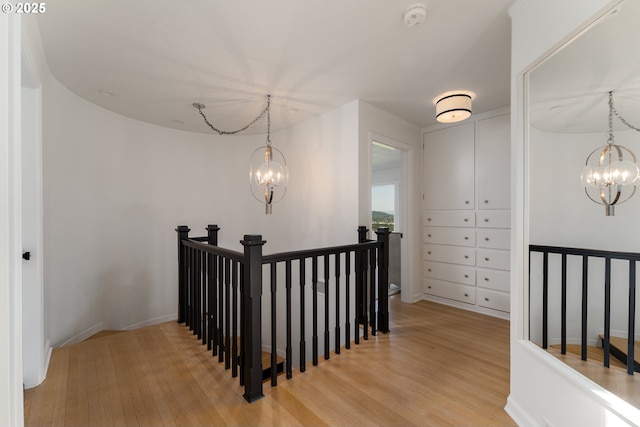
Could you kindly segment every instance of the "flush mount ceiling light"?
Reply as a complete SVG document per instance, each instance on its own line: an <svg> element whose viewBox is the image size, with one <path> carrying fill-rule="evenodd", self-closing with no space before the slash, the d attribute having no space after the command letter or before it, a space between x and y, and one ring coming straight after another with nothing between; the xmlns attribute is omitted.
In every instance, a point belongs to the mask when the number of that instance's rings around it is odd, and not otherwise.
<svg viewBox="0 0 640 427"><path fill-rule="evenodd" d="M614 106L613 99L613 92L609 92L608 138L607 145L597 148L587 158L581 176L581 180L588 198L596 203L605 205L605 216L615 216L615 206L623 203L631 198L635 194L636 186L639 182L640 170L636 164L636 158L632 151L614 143L613 122L613 114L629 128L640 131L640 129L633 126L620 116Z"/></svg>
<svg viewBox="0 0 640 427"><path fill-rule="evenodd" d="M464 91L450 91L437 96L433 101L436 106L436 121L443 123L452 123L464 120L470 117L472 112L472 100L475 96L474 92Z"/></svg>
<svg viewBox="0 0 640 427"><path fill-rule="evenodd" d="M247 125L240 129L235 131L222 131L213 126L208 120L202 110L206 108L204 104L196 103L192 104L197 109L207 125L214 131L220 135L227 135L236 134L247 129L261 119L267 116L267 136L266 145L257 148L252 154L250 158L250 168L249 172L250 184L250 188L253 196L260 202L265 204L265 214L272 214L272 204L281 200L286 193L289 176L288 169L285 158L281 151L272 146L270 135L270 127L271 123L270 114L270 103L271 95L267 95L267 105L261 113Z"/></svg>

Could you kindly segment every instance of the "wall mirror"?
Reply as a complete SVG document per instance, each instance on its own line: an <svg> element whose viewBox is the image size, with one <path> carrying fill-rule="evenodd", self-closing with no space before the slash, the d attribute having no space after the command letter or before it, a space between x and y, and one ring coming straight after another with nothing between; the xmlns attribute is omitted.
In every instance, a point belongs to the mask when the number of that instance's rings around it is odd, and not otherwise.
<svg viewBox="0 0 640 427"><path fill-rule="evenodd" d="M616 207L615 216L605 216L605 209L588 198L581 180L582 169L589 154L597 148L607 145L609 122L609 91L613 91L615 109L632 124L640 128L640 43L635 35L640 17L640 2L628 0L620 3L601 17L586 30L556 51L525 76L529 88L527 105L528 111L528 230L530 245L621 252L640 253L640 190L625 203ZM621 346L627 346L629 331L636 342L640 340L640 315L629 317L631 301L640 308L640 299L629 294L631 263L627 260L612 260L608 266L603 258L569 254L549 253L546 260L542 252L530 252L529 307L529 340L557 356L563 351L576 356L559 358L579 371L585 365L583 351L586 346L589 361L603 365L602 335L624 339ZM631 129L614 116L613 123L615 143L630 148L640 160L640 132ZM628 369L611 355L610 367L616 366L624 372ZM605 286L608 269L610 273L609 288ZM546 276L547 288L543 287ZM640 350L635 358L640 359Z"/></svg>

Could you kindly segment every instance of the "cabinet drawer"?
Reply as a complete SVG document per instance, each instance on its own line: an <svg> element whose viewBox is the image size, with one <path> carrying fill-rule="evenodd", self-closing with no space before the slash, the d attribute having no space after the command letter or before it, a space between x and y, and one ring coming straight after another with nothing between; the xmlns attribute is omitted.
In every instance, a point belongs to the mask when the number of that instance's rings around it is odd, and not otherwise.
<svg viewBox="0 0 640 427"><path fill-rule="evenodd" d="M478 268L477 271L477 286L480 287L507 292L510 292L510 272L508 271L486 269Z"/></svg>
<svg viewBox="0 0 640 427"><path fill-rule="evenodd" d="M424 281L424 292L431 295L463 302L470 304L475 304L476 300L476 289L470 286L448 282L441 281L433 279L425 278Z"/></svg>
<svg viewBox="0 0 640 427"><path fill-rule="evenodd" d="M440 262L424 261L424 277L460 283L475 286L475 279L476 275L474 267L455 264L441 263Z"/></svg>
<svg viewBox="0 0 640 427"><path fill-rule="evenodd" d="M510 252L501 250L481 249L477 249L477 261L478 267L482 267L494 269L506 270L510 270Z"/></svg>
<svg viewBox="0 0 640 427"><path fill-rule="evenodd" d="M423 226L433 226L456 227L475 227L475 213L467 211L423 211Z"/></svg>
<svg viewBox="0 0 640 427"><path fill-rule="evenodd" d="M423 248L423 258L428 261L435 261L473 266L475 266L475 249L473 248L458 246L437 245L431 244L425 244Z"/></svg>
<svg viewBox="0 0 640 427"><path fill-rule="evenodd" d="M505 312L510 312L510 294L486 289L478 288L477 291L477 297L478 305L484 307L502 311Z"/></svg>
<svg viewBox="0 0 640 427"><path fill-rule="evenodd" d="M423 242L425 243L464 246L475 246L475 230L467 228L430 227L423 227Z"/></svg>
<svg viewBox="0 0 640 427"><path fill-rule="evenodd" d="M478 212L478 227L503 228L510 228L511 214L511 210L504 210L494 211L488 210L490 211L482 211Z"/></svg>
<svg viewBox="0 0 640 427"><path fill-rule="evenodd" d="M477 234L478 243L477 246L483 248L503 249L508 250L510 247L510 229L490 229L478 229Z"/></svg>

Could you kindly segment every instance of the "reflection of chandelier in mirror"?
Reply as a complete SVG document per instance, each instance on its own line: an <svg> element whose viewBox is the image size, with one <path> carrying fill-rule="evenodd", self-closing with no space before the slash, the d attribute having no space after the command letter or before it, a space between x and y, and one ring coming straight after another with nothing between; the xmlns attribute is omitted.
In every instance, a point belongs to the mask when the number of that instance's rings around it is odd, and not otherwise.
<svg viewBox="0 0 640 427"><path fill-rule="evenodd" d="M247 129L265 116L267 116L267 138L266 145L256 149L251 156L250 161L250 169L249 173L250 181L250 188L253 195L258 201L265 203L265 214L272 214L272 204L282 199L286 193L289 175L286 160L281 151L271 145L270 132L271 123L270 114L270 105L271 95L267 95L267 105L263 111L250 123L241 129L234 131L222 131L214 127L208 120L202 111L206 107L202 104L196 103L192 104L200 113L209 127L220 135L236 134Z"/></svg>
<svg viewBox="0 0 640 427"><path fill-rule="evenodd" d="M581 180L587 195L592 201L605 206L607 216L615 216L615 206L625 202L635 194L636 186L639 182L640 171L636 163L636 156L626 147L614 144L613 121L613 114L623 123L630 128L640 132L640 129L633 126L620 116L614 107L613 100L613 92L609 92L608 140L607 145L596 149L587 158L581 176Z"/></svg>

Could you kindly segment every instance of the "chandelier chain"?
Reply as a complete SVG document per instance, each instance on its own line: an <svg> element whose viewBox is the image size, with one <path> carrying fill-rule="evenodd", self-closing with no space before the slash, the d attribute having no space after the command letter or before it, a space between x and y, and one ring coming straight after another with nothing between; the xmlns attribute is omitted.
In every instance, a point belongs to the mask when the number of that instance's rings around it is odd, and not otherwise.
<svg viewBox="0 0 640 427"><path fill-rule="evenodd" d="M271 95L267 95L267 105L266 109L267 115L267 140L266 142L267 146L271 146L270 133L271 122L270 113L270 99Z"/></svg>
<svg viewBox="0 0 640 427"><path fill-rule="evenodd" d="M610 117L609 119L610 121L609 125L610 131L610 137L611 139L612 129L612 123L611 112L624 124L631 129L635 130L640 132L640 128L635 127L622 117L617 111L614 106L613 99L613 92L610 91L609 94Z"/></svg>
<svg viewBox="0 0 640 427"><path fill-rule="evenodd" d="M202 111L203 105L194 103L194 105L198 110L200 114L203 118L205 122L212 130L220 135L233 135L245 131L267 115L268 115L268 130L270 127L270 96L272 95L267 95L267 105L259 115L255 118L248 124L240 129L232 131L228 131L220 130L210 123L206 116ZM270 142L269 137L268 138L268 142ZM269 129L268 132L269 135Z"/></svg>

